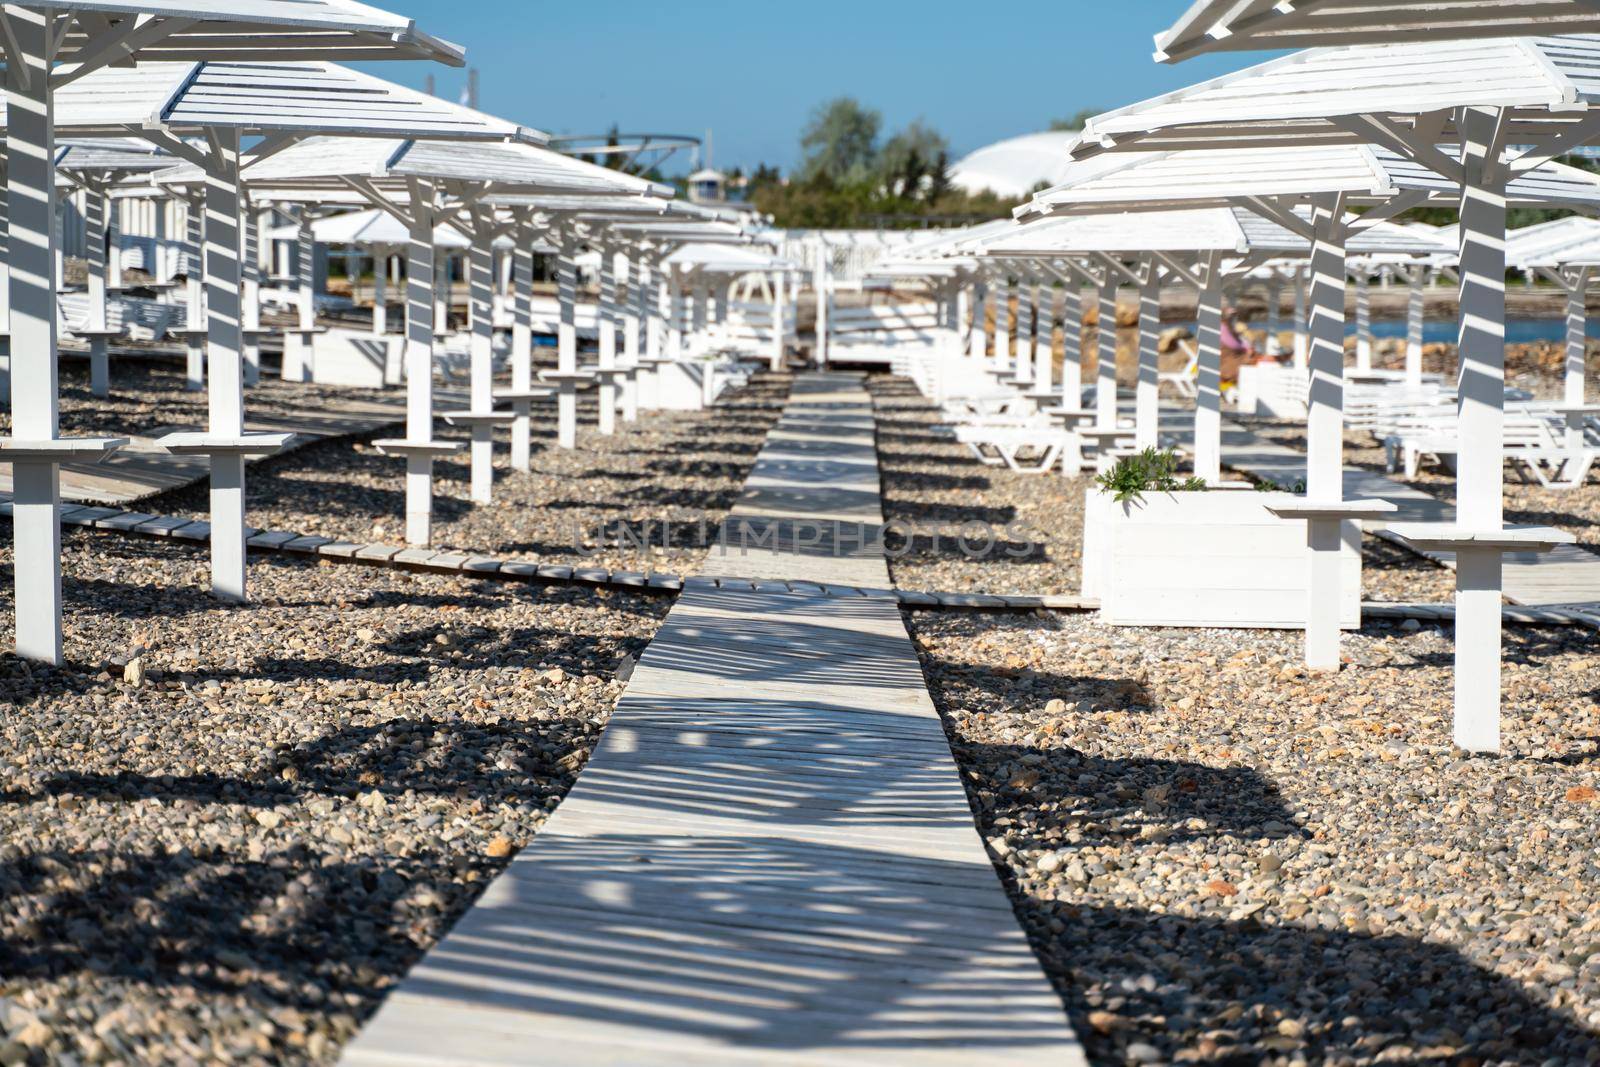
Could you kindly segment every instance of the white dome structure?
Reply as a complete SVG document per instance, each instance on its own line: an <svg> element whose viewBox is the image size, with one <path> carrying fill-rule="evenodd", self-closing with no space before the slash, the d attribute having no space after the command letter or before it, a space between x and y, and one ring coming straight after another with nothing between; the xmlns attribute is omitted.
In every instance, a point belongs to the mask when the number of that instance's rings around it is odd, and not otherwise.
<svg viewBox="0 0 1600 1067"><path fill-rule="evenodd" d="M949 176L953 186L971 194L991 191L1000 196L1015 199L1024 198L1041 183L1054 186L1065 179L1065 169L1070 161L1066 150L1077 134L1069 131L1051 131L1026 135L1001 141L976 150L952 165Z"/></svg>

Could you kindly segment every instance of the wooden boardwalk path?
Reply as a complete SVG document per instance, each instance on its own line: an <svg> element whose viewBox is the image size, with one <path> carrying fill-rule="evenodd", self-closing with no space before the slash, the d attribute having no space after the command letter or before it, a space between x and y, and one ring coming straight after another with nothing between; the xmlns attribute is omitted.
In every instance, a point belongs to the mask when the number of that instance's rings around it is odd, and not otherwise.
<svg viewBox="0 0 1600 1067"><path fill-rule="evenodd" d="M870 401L853 376L802 376L724 531L733 550L712 556L708 575L692 579L637 667L587 768L545 828L397 989L344 1054L348 1064L735 1065L1076 1065L1084 1061L1058 998L1032 955L975 829L962 785L894 599L793 592L777 580L798 578L835 587L887 588L883 556L858 546L852 525L881 526Z"/></svg>
<svg viewBox="0 0 1600 1067"><path fill-rule="evenodd" d="M1600 611L1600 556L1577 545L1565 545L1547 553L1510 553L1504 556L1503 578L1505 598L1513 604L1531 607L1571 607L1586 611ZM1260 438L1236 422L1224 420L1223 458L1228 466L1255 476L1287 485L1305 480L1305 453ZM1375 498L1389 500L1399 507L1391 522L1453 522L1454 508L1420 489L1367 470L1347 466L1344 473L1345 499ZM1453 553L1423 553L1443 566L1453 568ZM1387 536L1386 523L1366 523L1366 530L1378 536Z"/></svg>

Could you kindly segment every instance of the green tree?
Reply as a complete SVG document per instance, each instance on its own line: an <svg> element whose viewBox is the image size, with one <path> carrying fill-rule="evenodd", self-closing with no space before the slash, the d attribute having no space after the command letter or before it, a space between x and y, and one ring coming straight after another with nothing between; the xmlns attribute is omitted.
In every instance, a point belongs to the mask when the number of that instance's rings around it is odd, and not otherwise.
<svg viewBox="0 0 1600 1067"><path fill-rule="evenodd" d="M808 179L825 178L834 182L857 182L870 179L877 155L877 143L882 121L880 113L864 107L852 97L839 97L817 107L801 134L801 147L803 151L802 173Z"/></svg>
<svg viewBox="0 0 1600 1067"><path fill-rule="evenodd" d="M1090 108L1081 110L1068 118L1058 118L1051 121L1049 127L1050 131L1069 132L1075 132L1082 131L1086 126L1088 121L1100 113L1099 109Z"/></svg>
<svg viewBox="0 0 1600 1067"><path fill-rule="evenodd" d="M928 193L936 167L941 172L946 168L940 163L948 158L948 143L942 135L918 119L894 135L883 147L878 156L878 166L881 184L889 195L917 199L922 198Z"/></svg>

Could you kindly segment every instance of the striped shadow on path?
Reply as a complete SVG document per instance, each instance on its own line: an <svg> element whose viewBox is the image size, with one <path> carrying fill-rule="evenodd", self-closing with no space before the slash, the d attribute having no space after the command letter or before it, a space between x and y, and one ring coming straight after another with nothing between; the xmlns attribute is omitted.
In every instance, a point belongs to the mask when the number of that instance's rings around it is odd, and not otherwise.
<svg viewBox="0 0 1600 1067"><path fill-rule="evenodd" d="M706 577L691 580L636 669L587 768L544 829L394 993L345 1055L350 1064L862 1065L1077 1065L1084 1059L1057 997L1022 934L979 837L938 717L894 599L721 588ZM869 401L854 376L803 376L730 521L794 522L823 517L881 523ZM770 547L710 564L761 579L779 580L791 564L838 584L888 586L883 561L852 550L838 555L808 545L801 555Z"/></svg>

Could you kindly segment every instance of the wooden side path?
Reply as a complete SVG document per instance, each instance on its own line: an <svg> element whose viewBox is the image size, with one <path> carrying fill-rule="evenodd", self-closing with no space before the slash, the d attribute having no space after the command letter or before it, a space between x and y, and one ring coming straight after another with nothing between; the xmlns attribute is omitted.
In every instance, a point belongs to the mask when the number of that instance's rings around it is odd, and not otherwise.
<svg viewBox="0 0 1600 1067"><path fill-rule="evenodd" d="M834 587L888 587L884 561L857 550L831 523L881 524L869 400L854 376L811 375L798 380L789 408L759 458L743 500L731 519L764 543L712 561L712 568L753 581L692 578L642 659L589 764L544 829L396 990L344 1055L348 1064L735 1065L1076 1065L1085 1062L1058 999L1026 943L977 833L948 745L893 598L798 592L781 581L796 572Z"/></svg>
<svg viewBox="0 0 1600 1067"><path fill-rule="evenodd" d="M1589 613L1600 611L1600 556L1576 545L1566 545L1547 553L1510 553L1504 557L1503 577L1505 598L1514 604L1531 607L1567 607ZM1228 466L1260 478L1288 485L1305 479L1305 453L1260 438L1237 423L1224 420L1223 458ZM1454 520L1454 508L1420 489L1367 470L1347 466L1344 475L1345 499L1375 498L1388 500L1399 506L1392 522L1448 522ZM1442 566L1454 568L1453 553L1422 553ZM1369 523L1366 530L1378 536L1388 537L1385 525Z"/></svg>

